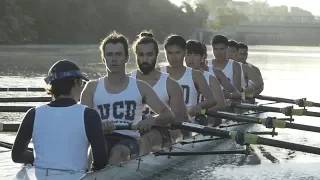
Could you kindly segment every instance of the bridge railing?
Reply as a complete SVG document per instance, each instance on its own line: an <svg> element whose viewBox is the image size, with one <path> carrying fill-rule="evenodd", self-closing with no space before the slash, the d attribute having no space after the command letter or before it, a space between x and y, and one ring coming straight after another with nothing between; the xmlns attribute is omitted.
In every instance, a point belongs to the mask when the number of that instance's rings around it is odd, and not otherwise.
<svg viewBox="0 0 320 180"><path fill-rule="evenodd" d="M277 16L255 15L256 16L251 15L253 16L248 16L250 24L251 23L279 23L288 24L292 23L299 24L320 24L320 17L316 16Z"/></svg>

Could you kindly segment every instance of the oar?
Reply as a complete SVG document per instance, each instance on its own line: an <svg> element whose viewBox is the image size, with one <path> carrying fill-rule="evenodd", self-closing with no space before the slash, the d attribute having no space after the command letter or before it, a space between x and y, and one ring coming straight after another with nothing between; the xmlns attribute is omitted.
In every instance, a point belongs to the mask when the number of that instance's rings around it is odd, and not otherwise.
<svg viewBox="0 0 320 180"><path fill-rule="evenodd" d="M7 148L8 149L12 149L13 145L13 144L1 141L0 142L0 147ZM28 146L27 150L32 151L33 151L33 148L29 148Z"/></svg>
<svg viewBox="0 0 320 180"><path fill-rule="evenodd" d="M320 148L309 146L293 143L282 141L271 139L261 137L257 135L252 134L243 132L244 131L230 131L218 129L211 128L207 126L203 126L201 125L184 122L175 122L171 124L172 125L170 126L184 130L190 131L203 134L208 134L213 136L217 136L231 139L235 140L237 144L243 145L252 144L257 144L270 146L287 149L304 152L314 154L320 155Z"/></svg>
<svg viewBox="0 0 320 180"><path fill-rule="evenodd" d="M307 101L306 98L296 99L290 99L286 98L276 97L261 95L256 95L253 97L258 99L271 101L280 102L294 104L298 105L300 107L320 107L320 103L313 102L311 101Z"/></svg>
<svg viewBox="0 0 320 180"><path fill-rule="evenodd" d="M9 98L0 98L0 102L48 102L52 100L52 98L50 97L11 97Z"/></svg>
<svg viewBox="0 0 320 180"><path fill-rule="evenodd" d="M43 88L0 88L0 92L8 91L19 92L29 92L27 91L32 92L45 92L45 89Z"/></svg>
<svg viewBox="0 0 320 180"><path fill-rule="evenodd" d="M300 130L307 131L315 132L320 133L320 127L311 126L307 125L292 123L288 123L287 121L270 117L264 118L250 117L236 114L232 113L217 111L206 111L206 115L213 117L220 118L228 119L233 120L240 122L254 123L261 124L265 125L266 128L287 128Z"/></svg>
<svg viewBox="0 0 320 180"><path fill-rule="evenodd" d="M30 109L36 107L34 106L0 106L0 112L26 112Z"/></svg>
<svg viewBox="0 0 320 180"><path fill-rule="evenodd" d="M228 106L230 106L234 108L245 109L261 111L268 112L274 112L281 113L287 116L304 116L302 115L309 116L320 117L320 113L318 112L313 112L302 109L293 109L293 106L289 106L284 108L270 107L258 105L243 103L232 103Z"/></svg>
<svg viewBox="0 0 320 180"><path fill-rule="evenodd" d="M17 132L20 126L21 125L17 123L13 124L1 123L0 121L0 132Z"/></svg>

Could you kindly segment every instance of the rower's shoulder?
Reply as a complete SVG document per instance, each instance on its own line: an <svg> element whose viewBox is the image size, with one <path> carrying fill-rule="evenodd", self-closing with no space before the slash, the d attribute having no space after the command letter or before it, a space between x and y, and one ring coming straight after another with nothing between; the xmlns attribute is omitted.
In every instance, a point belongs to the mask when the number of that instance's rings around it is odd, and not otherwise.
<svg viewBox="0 0 320 180"><path fill-rule="evenodd" d="M169 76L168 75L166 83L167 87L168 92L169 91L174 91L172 92L179 90L177 89L181 89L182 91L180 84L175 80Z"/></svg>
<svg viewBox="0 0 320 180"><path fill-rule="evenodd" d="M90 80L90 81L86 83L85 87L83 88L83 92L94 92L98 84L99 80L101 80L101 78L97 79Z"/></svg>

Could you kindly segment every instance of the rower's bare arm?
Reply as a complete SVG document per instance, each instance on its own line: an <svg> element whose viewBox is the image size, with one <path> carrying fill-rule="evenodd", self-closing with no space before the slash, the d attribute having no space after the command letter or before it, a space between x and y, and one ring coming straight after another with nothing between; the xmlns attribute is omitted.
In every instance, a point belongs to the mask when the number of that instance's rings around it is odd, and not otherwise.
<svg viewBox="0 0 320 180"><path fill-rule="evenodd" d="M204 96L205 100L198 104L200 105L202 109L207 109L212 107L216 105L217 103L216 97L215 96L209 86L202 72L201 72L197 70L192 70L192 77L195 84L198 88L198 89L201 93Z"/></svg>
<svg viewBox="0 0 320 180"><path fill-rule="evenodd" d="M215 74L220 83L223 87L224 89L230 93L230 97L233 97L229 99L239 99L241 98L241 94L240 93L232 84L228 79L224 73L223 73L221 69L219 69L215 68L214 71Z"/></svg>
<svg viewBox="0 0 320 180"><path fill-rule="evenodd" d="M253 65L252 67L255 72L261 77L262 77L262 76L261 72L259 68Z"/></svg>
<svg viewBox="0 0 320 180"><path fill-rule="evenodd" d="M80 102L82 104L87 106L91 108L93 108L93 95L97 85L98 81L99 80L91 80L93 81L89 81L85 86L81 93Z"/></svg>
<svg viewBox="0 0 320 180"><path fill-rule="evenodd" d="M33 108L28 111L24 117L17 133L16 138L13 145L11 155L13 162L17 163L21 163L32 164L34 161L34 156L32 151L27 150L27 149L32 137L34 120L35 114L35 109Z"/></svg>
<svg viewBox="0 0 320 180"><path fill-rule="evenodd" d="M255 94L259 94L259 92L262 88L263 91L263 88L264 84L262 79L261 76L258 75L252 68L247 65L243 65L243 68L246 73L246 74L248 77L248 79L252 81L253 85L252 85L255 90ZM262 92L261 90L260 94Z"/></svg>
<svg viewBox="0 0 320 180"><path fill-rule="evenodd" d="M233 63L233 80L234 86L239 92L241 89L241 67L239 63L235 61Z"/></svg>
<svg viewBox="0 0 320 180"><path fill-rule="evenodd" d="M210 87L215 96L217 101L217 105L212 108L209 109L211 110L224 110L226 106L225 99L223 93L221 89L220 84L217 78L213 76L210 76L210 81L209 79Z"/></svg>
<svg viewBox="0 0 320 180"><path fill-rule="evenodd" d="M158 115L153 116L156 118L155 123L156 124L161 125L165 125L169 124L173 122L175 117L173 113L167 105L162 101L160 99L156 93L150 85L143 81L137 80L137 84L140 92L143 98L144 103L149 106L150 109Z"/></svg>
<svg viewBox="0 0 320 180"><path fill-rule="evenodd" d="M169 77L167 80L167 90L169 97L169 105L171 109L175 116L175 121L179 122L188 121L188 117L187 110L184 100L183 94L183 90L182 89L178 82Z"/></svg>

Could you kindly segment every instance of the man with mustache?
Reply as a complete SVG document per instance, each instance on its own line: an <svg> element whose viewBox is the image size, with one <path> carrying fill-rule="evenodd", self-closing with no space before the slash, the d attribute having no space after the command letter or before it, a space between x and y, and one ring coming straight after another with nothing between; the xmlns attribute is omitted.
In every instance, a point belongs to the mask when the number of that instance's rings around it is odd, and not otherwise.
<svg viewBox="0 0 320 180"><path fill-rule="evenodd" d="M159 71L155 68L157 61L157 57L159 53L158 42L154 38L152 33L147 31L142 31L136 41L133 44L133 50L136 56L136 61L139 68L131 72L131 76L135 78L143 81L149 84L154 90L162 101L170 107L175 116L175 121L181 122L182 121L186 121L188 118L186 107L183 100L183 93L182 89L178 83L166 74ZM155 128L150 131L142 135L140 142L141 143L140 150L140 155L148 154L151 150L155 151L159 150L164 146L170 145L171 143L176 141L182 138L182 134L180 130L170 130L167 128ZM149 107L145 107L143 114L143 120L149 116L155 114Z"/></svg>

